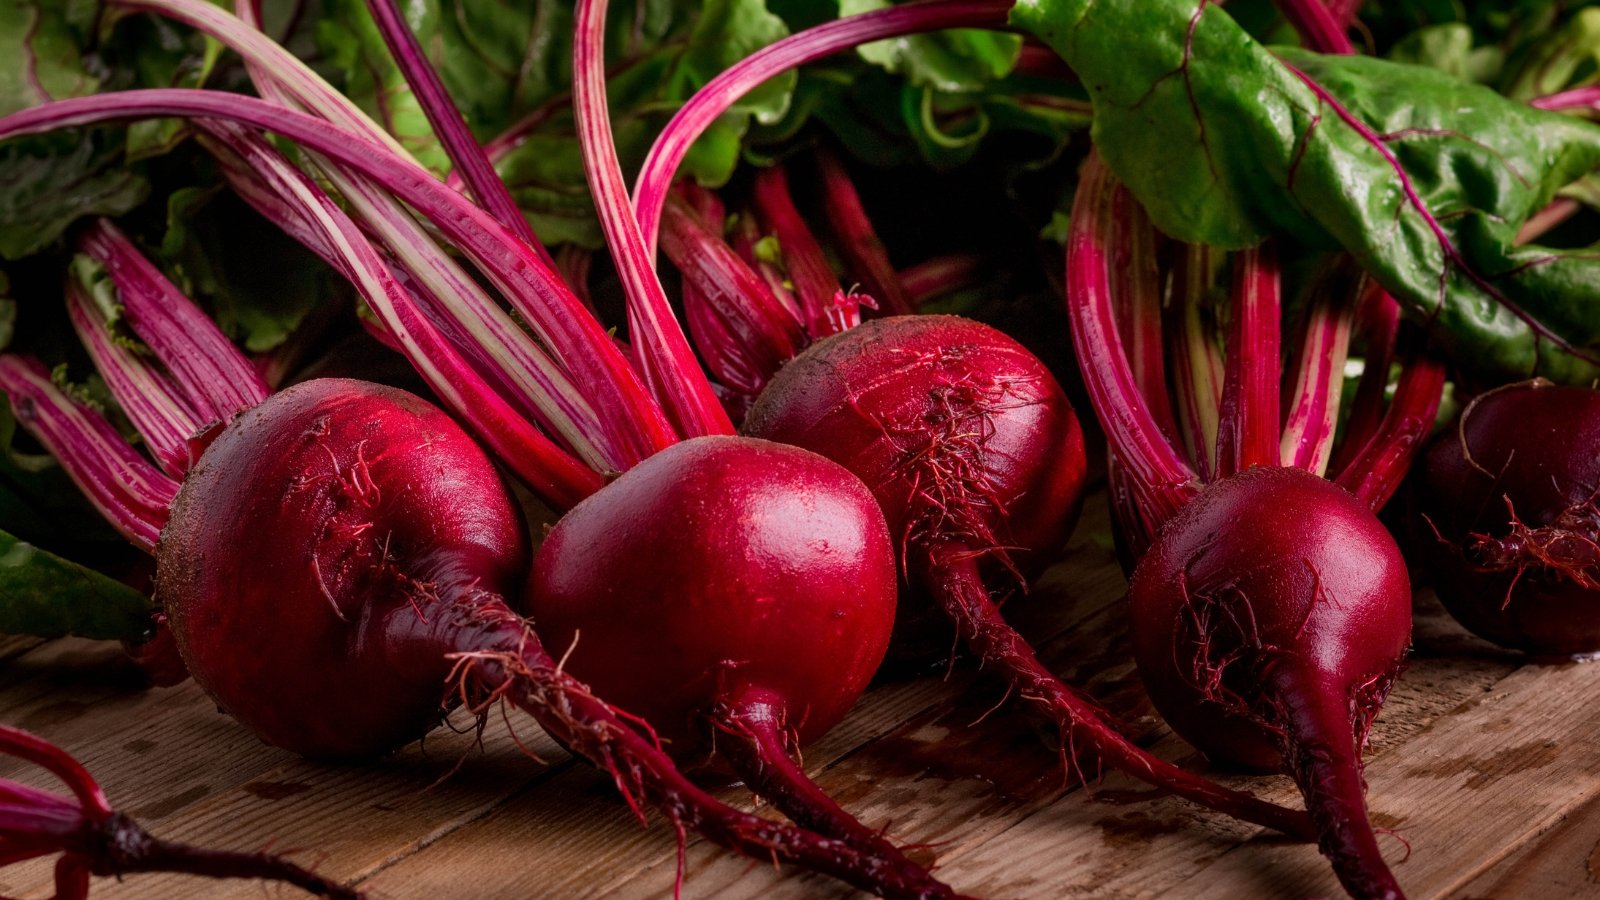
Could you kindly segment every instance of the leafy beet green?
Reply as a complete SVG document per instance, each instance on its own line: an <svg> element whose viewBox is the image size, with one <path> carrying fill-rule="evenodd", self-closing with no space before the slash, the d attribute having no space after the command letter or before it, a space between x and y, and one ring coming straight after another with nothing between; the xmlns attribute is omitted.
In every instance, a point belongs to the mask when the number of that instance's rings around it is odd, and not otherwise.
<svg viewBox="0 0 1600 900"><path fill-rule="evenodd" d="M603 242L584 183L580 149L570 113L571 51L572 7L569 1L522 5L473 0L431 0L406 5L407 19L429 59L478 138L488 145L500 174L542 241L598 248ZM678 104L728 65L788 33L786 25L759 0L709 0L695 5L654 0L620 6L608 30L609 89L620 153L627 169L638 164L656 131ZM321 53L342 77L344 92L383 123L422 164L443 175L450 164L361 0L335 0L317 25ZM787 112L796 79L789 73L747 97L702 138L686 162L686 169L703 184L720 185L731 176L752 120L771 124Z"/></svg>
<svg viewBox="0 0 1600 900"><path fill-rule="evenodd" d="M856 50L862 58L893 73L903 75L911 84L950 93L976 91L993 81L1009 74L1016 63L1021 45L1020 36L999 32L974 29L953 29L946 31L912 36L892 41L880 41L862 45ZM840 0L839 15L851 15L893 5L887 0Z"/></svg>
<svg viewBox="0 0 1600 900"><path fill-rule="evenodd" d="M1026 0L1014 9L1013 21L1052 45L1088 86L1095 110L1094 139L1107 164L1143 203L1160 229L1181 240L1229 248L1247 247L1281 231L1315 247L1344 247L1416 316L1431 323L1435 335L1460 363L1485 374L1543 374L1558 380L1584 381L1600 372L1600 320L1590 313L1600 299L1600 261L1586 251L1514 246L1517 230L1564 186L1600 164L1600 128L1574 118L1542 111L1436 70L1356 56L1323 56L1296 49L1263 47L1214 4L1164 0L1133 4L1095 4L1074 0Z"/></svg>
<svg viewBox="0 0 1600 900"><path fill-rule="evenodd" d="M154 603L145 594L93 570L67 560L0 530L0 633L55 637L69 634L98 639L139 639L148 636Z"/></svg>
<svg viewBox="0 0 1600 900"><path fill-rule="evenodd" d="M55 98L85 95L96 91L101 80L88 72L80 50L94 17L93 4L57 4L31 0L0 0L0 116Z"/></svg>
<svg viewBox="0 0 1600 900"><path fill-rule="evenodd" d="M143 175L122 165L125 156L120 142L102 133L41 136L0 146L0 245L0 258L15 259L30 255L53 243L65 228L80 217L94 214L116 216L130 211L147 197L151 186Z"/></svg>

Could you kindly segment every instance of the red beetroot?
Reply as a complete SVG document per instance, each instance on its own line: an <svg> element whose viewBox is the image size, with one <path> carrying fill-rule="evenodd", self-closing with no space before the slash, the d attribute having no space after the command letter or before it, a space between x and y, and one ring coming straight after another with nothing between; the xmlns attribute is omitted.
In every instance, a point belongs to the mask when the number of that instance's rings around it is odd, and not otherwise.
<svg viewBox="0 0 1600 900"><path fill-rule="evenodd" d="M1037 572L1067 540L1081 504L1086 464L1081 429L1055 378L1026 349L993 328L955 316L915 316L873 320L819 342L784 366L763 393L745 423L745 433L812 449L842 463L874 490L913 583L930 589L940 573L935 557L967 554L988 570L1018 575Z"/></svg>
<svg viewBox="0 0 1600 900"><path fill-rule="evenodd" d="M1600 392L1589 388L1557 386L1539 380L1502 387L1474 399L1454 426L1440 433L1428 446L1414 482L1414 499L1422 517L1418 544L1438 595L1452 614L1471 631L1500 645L1543 655L1584 654L1600 650L1600 452Z"/></svg>
<svg viewBox="0 0 1600 900"><path fill-rule="evenodd" d="M567 669L655 727L680 763L702 762L714 743L713 728L736 730L735 718L751 705L772 707L793 745L808 743L837 724L865 687L884 655L893 621L895 585L891 543L882 516L865 487L835 463L803 450L749 438L706 437L679 444L652 457L567 513L550 532L536 556L527 593L534 620L549 647L569 648Z"/></svg>
<svg viewBox="0 0 1600 900"><path fill-rule="evenodd" d="M1389 872L1362 861L1381 859L1365 809L1360 753L1369 728L1400 669L1412 630L1409 581L1399 549L1368 507L1344 489L1295 467L1254 467L1209 486L1172 518L1134 571L1130 594L1134 647L1141 675L1157 708L1178 733L1213 760L1265 770L1286 768L1299 784L1322 836L1321 844L1347 889L1356 897L1400 896Z"/></svg>
<svg viewBox="0 0 1600 900"><path fill-rule="evenodd" d="M1150 544L1133 571L1131 625L1140 670L1154 702L1179 733L1215 759L1262 768L1285 767L1300 787L1324 852L1346 890L1360 899L1403 896L1377 845L1365 807L1360 755L1366 733L1398 671L1411 633L1409 584L1399 549L1374 515L1405 470L1436 412L1443 369L1408 345L1394 399L1332 483L1317 477L1330 451L1341 376L1320 348L1341 346L1356 294L1334 282L1320 284L1286 418L1279 396L1281 291L1272 243L1241 252L1232 261L1234 286L1222 391L1212 403L1186 404L1194 435L1215 431L1215 454L1199 440L1181 449L1163 428L1140 388L1166 391L1166 377L1136 378L1116 317L1118 305L1137 310L1161 282L1115 279L1113 262L1150 229L1093 156L1081 171L1067 253L1067 299L1078 357L1117 464L1126 473ZM1186 289L1177 302L1192 305L1201 292ZM1159 345L1162 323L1155 321L1149 337ZM1202 332L1184 331L1184 340L1208 340ZM1366 392L1371 403L1385 392Z"/></svg>
<svg viewBox="0 0 1600 900"><path fill-rule="evenodd" d="M344 379L322 379L290 387L243 414L218 436L187 476L157 548L157 591L189 670L215 700L269 743L310 756L371 756L418 738L439 720L443 692L463 630L478 627L477 608L513 591L528 554L520 519L487 455L436 407L396 389ZM242 564L242 548L251 548L261 564ZM272 703L262 703L263 684L271 684ZM272 635L263 635L265 611L270 611Z"/></svg>

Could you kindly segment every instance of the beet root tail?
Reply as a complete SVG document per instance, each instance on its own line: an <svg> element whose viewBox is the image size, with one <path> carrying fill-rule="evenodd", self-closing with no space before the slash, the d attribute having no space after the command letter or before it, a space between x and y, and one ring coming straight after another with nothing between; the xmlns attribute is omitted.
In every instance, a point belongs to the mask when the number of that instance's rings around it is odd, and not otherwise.
<svg viewBox="0 0 1600 900"><path fill-rule="evenodd" d="M1319 847L1347 892L1359 900L1404 900L1404 893L1382 857L1368 815L1355 725L1346 692L1316 683L1314 673L1288 672L1274 679L1282 717L1285 763L1302 792L1318 833Z"/></svg>
<svg viewBox="0 0 1600 900"><path fill-rule="evenodd" d="M904 880L927 879L926 896L947 898L956 896L950 888L932 878L880 832L871 829L848 812L811 780L791 756L781 703L748 690L712 715L719 730L718 750L752 791L771 802L776 808L803 827L857 847L864 854L904 866Z"/></svg>
<svg viewBox="0 0 1600 900"><path fill-rule="evenodd" d="M1094 703L1055 676L1040 661L1030 644L1005 621L983 584L976 560L970 554L951 549L929 553L924 580L957 628L960 638L982 659L982 664L1000 674L1022 700L1057 724L1067 747L1091 750L1102 763L1210 809L1305 840L1317 839L1319 832L1306 813L1266 802L1245 792L1228 789L1159 758L1137 746L1108 723L1107 714Z"/></svg>
<svg viewBox="0 0 1600 900"><path fill-rule="evenodd" d="M126 817L115 816L104 825L106 840L104 853L85 860L91 873L99 875L118 875L142 872L171 872L214 878L258 879L291 884L313 895L339 900L355 900L364 894L272 854L217 851L170 842L153 837Z"/></svg>
<svg viewBox="0 0 1600 900"><path fill-rule="evenodd" d="M721 846L758 860L786 860L887 898L926 900L951 896L948 888L896 852L893 856L866 852L849 842L823 836L788 823L769 820L731 808L692 783L655 741L634 727L631 719L592 694L585 685L564 672L538 639L508 608L494 621L480 619L478 640L482 649L464 649L456 654L479 697L502 698L529 713L554 737L612 776L631 807L643 817L640 801L650 803L680 830L692 830Z"/></svg>

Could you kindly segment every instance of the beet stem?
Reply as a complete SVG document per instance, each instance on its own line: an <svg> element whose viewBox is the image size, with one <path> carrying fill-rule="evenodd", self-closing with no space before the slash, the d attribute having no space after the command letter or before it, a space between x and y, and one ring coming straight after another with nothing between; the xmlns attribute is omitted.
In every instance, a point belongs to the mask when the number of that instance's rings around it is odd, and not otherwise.
<svg viewBox="0 0 1600 900"><path fill-rule="evenodd" d="M838 248L848 262L854 275L862 280L868 291L881 305L881 312L886 315L908 315L915 311L888 254L886 247L874 228L854 183L843 164L831 149L821 147L817 154L817 162L821 176L827 214L831 225L839 240Z"/></svg>
<svg viewBox="0 0 1600 900"><path fill-rule="evenodd" d="M262 402L271 391L245 356L207 315L187 299L110 220L98 219L81 236L78 249L102 264L116 287L126 323L171 374L178 388L185 391L191 406L208 419L230 421L233 416Z"/></svg>
<svg viewBox="0 0 1600 900"><path fill-rule="evenodd" d="M152 553L180 485L150 462L123 437L99 410L79 402L55 383L46 369L35 358L0 354L0 392L7 394L15 419L51 453L104 518L136 547Z"/></svg>
<svg viewBox="0 0 1600 900"><path fill-rule="evenodd" d="M680 197L672 197L666 209L663 249L684 278L684 307L691 334L704 359L723 385L753 399L783 364L794 357L804 344L805 336L793 318L770 291L765 281Z"/></svg>
<svg viewBox="0 0 1600 900"><path fill-rule="evenodd" d="M1283 715L1283 754L1289 770L1300 787L1318 831L1319 849L1328 857L1341 884L1356 900L1403 900L1404 894L1382 857L1367 812L1361 762L1349 699L1318 681L1318 673L1290 667L1271 678Z"/></svg>
<svg viewBox="0 0 1600 900"><path fill-rule="evenodd" d="M898 271L897 279L914 311L940 297L976 286L982 282L984 259L977 254L958 253L930 258Z"/></svg>
<svg viewBox="0 0 1600 900"><path fill-rule="evenodd" d="M718 752L757 795L770 801L784 814L803 827L850 844L865 854L903 863L907 883L922 877L927 880L926 897L953 897L952 891L910 860L880 832L871 829L841 807L811 779L790 755L790 744L784 724L786 718L781 701L757 691L747 691L712 713L713 724L718 728Z"/></svg>
<svg viewBox="0 0 1600 900"><path fill-rule="evenodd" d="M189 440L211 419L197 411L165 368L145 353L118 339L107 315L92 298L76 274L68 276L65 293L67 312L73 328L107 386L163 471L175 478L180 478L191 462Z"/></svg>
<svg viewBox="0 0 1600 900"><path fill-rule="evenodd" d="M1368 280L1357 308L1356 327L1363 344L1364 364L1337 452L1329 469L1330 473L1342 473L1366 446L1382 421L1387 390L1400 318L1400 305L1375 282Z"/></svg>
<svg viewBox="0 0 1600 900"><path fill-rule="evenodd" d="M1138 488L1154 525L1158 528L1197 494L1196 472L1184 461L1162 431L1140 391L1125 350L1118 338L1110 270L1114 255L1116 211L1114 178L1092 152L1080 174L1080 183L1073 205L1066 257L1067 306L1073 344L1090 397L1112 448Z"/></svg>
<svg viewBox="0 0 1600 900"><path fill-rule="evenodd" d="M803 325L808 335L815 339L836 332L829 324L829 310L841 292L839 279L833 271L816 237L795 206L785 170L779 165L761 170L756 176L753 192L753 202L762 221L777 238L784 265L801 303L804 318Z"/></svg>
<svg viewBox="0 0 1600 900"><path fill-rule="evenodd" d="M1376 510L1381 508L1398 488L1410 466L1431 431L1442 397L1446 376L1443 364L1426 351L1427 338L1417 327L1407 325L1402 328L1399 341L1402 345L1403 369L1389 408L1378 428L1350 465L1337 477L1337 482Z"/></svg>
<svg viewBox="0 0 1600 900"><path fill-rule="evenodd" d="M1319 476L1325 475L1336 430L1357 291L1360 286L1347 257L1341 255L1324 267L1312 288L1313 294L1306 312L1302 338L1297 347L1297 362L1287 370L1294 378L1288 397L1280 448L1282 465L1303 468Z"/></svg>
<svg viewBox="0 0 1600 900"><path fill-rule="evenodd" d="M475 199L511 232L526 243L554 269L555 261L534 233L484 151L470 131L463 115L450 96L440 77L428 60L420 42L402 17L396 0L366 0L366 4L397 64L456 170L460 172Z"/></svg>
<svg viewBox="0 0 1600 900"><path fill-rule="evenodd" d="M735 428L713 392L672 309L654 267L654 250L642 237L618 157L608 106L605 57L607 0L578 0L574 14L572 73L575 115L586 179L627 300L630 350L635 368L681 437L734 434Z"/></svg>
<svg viewBox="0 0 1600 900"><path fill-rule="evenodd" d="M1186 245L1179 259L1177 272L1174 277L1174 340L1171 345L1174 358L1174 388L1184 447L1201 479L1209 481L1215 477L1215 458L1223 367L1221 356L1211 327L1204 314L1205 299L1210 286L1210 249L1201 245Z"/></svg>
<svg viewBox="0 0 1600 900"><path fill-rule="evenodd" d="M1113 271L1112 297L1118 311L1122 342L1126 348L1136 384L1157 425L1170 443L1177 447L1181 439L1167 384L1163 348L1162 298L1157 256L1156 231L1142 208L1129 191L1121 190L1115 196L1119 259Z"/></svg>
<svg viewBox="0 0 1600 900"><path fill-rule="evenodd" d="M1274 244L1270 240L1258 247L1245 250L1235 256L1232 319L1229 329L1217 451L1219 476L1225 477L1255 465L1276 465L1279 459L1280 427L1279 381L1281 362L1280 358L1281 278Z"/></svg>
<svg viewBox="0 0 1600 900"><path fill-rule="evenodd" d="M1052 674L1041 662L1030 645L1004 619L982 583L977 561L960 547L950 546L929 552L923 563L923 579L956 626L959 636L984 662L1005 678L1018 697L1059 725L1067 748L1090 748L1103 763L1205 807L1306 840L1314 839L1317 832L1305 813L1268 803L1249 794L1227 789L1150 754L1108 725L1106 712Z"/></svg>

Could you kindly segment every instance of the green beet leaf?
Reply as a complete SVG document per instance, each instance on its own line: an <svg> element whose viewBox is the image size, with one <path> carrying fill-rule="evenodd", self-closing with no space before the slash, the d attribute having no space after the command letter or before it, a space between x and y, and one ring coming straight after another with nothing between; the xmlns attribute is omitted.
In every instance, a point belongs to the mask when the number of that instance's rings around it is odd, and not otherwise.
<svg viewBox="0 0 1600 900"><path fill-rule="evenodd" d="M1591 252L1514 246L1517 229L1563 187L1600 165L1600 128L1567 116L1543 112L1438 70L1357 56L1328 56L1260 45L1215 4L1173 0L1120 4L1062 0L1024 0L1012 13L1016 23L1049 43L1083 79L1094 105L1093 136L1106 163L1143 203L1160 229L1182 240L1238 249L1284 231L1310 246L1346 249L1432 331L1459 364L1499 378L1539 374L1569 382L1586 382L1600 372L1600 263ZM1331 94L1319 97L1300 72Z"/></svg>
<svg viewBox="0 0 1600 900"><path fill-rule="evenodd" d="M141 639L149 636L153 603L147 596L121 583L20 540L0 530L0 633L56 637L70 635L99 639Z"/></svg>

